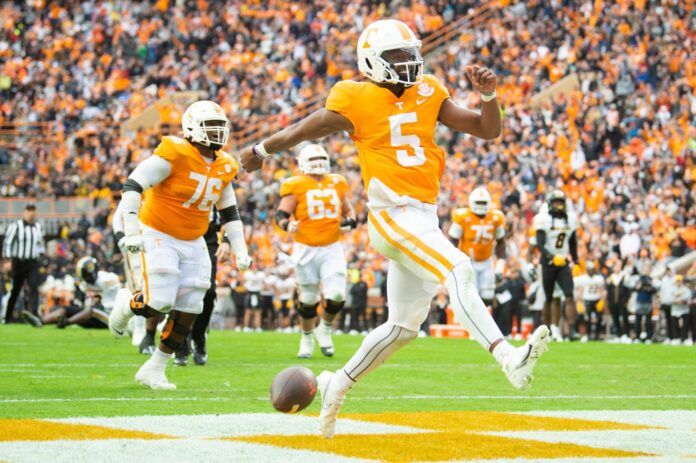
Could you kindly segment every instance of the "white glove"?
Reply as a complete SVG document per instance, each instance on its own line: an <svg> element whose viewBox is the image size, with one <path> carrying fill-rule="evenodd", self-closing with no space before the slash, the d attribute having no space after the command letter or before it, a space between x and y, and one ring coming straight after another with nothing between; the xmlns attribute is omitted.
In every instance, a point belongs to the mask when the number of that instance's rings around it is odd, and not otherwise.
<svg viewBox="0 0 696 463"><path fill-rule="evenodd" d="M287 231L287 232L291 233L295 233L298 231L299 227L299 223L300 222L291 220L288 222Z"/></svg>
<svg viewBox="0 0 696 463"><path fill-rule="evenodd" d="M253 262L251 257L247 254L240 254L242 255L237 255L235 256L236 260L236 266L238 270L242 270L242 271L246 270L250 268Z"/></svg>
<svg viewBox="0 0 696 463"><path fill-rule="evenodd" d="M134 234L136 235L125 236L122 241L123 241L123 245L128 252L133 253L138 253L144 251L142 236L139 234Z"/></svg>

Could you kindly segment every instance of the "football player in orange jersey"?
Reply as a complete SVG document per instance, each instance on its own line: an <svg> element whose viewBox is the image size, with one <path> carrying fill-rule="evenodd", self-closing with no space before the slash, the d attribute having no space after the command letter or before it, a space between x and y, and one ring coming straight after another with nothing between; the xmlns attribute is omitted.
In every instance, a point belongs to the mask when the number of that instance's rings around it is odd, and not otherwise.
<svg viewBox="0 0 696 463"><path fill-rule="evenodd" d="M417 337L419 327L425 319L438 284L444 284L448 289L456 317L476 340L494 356L515 388L526 388L532 379L532 371L540 355L548 348L548 329L545 325L538 328L523 347L515 348L506 341L476 291L474 271L466 254L453 245L439 228L436 204L445 163L445 151L435 144L435 129L438 121L452 129L486 139L496 138L501 133L501 113L496 98L497 77L490 69L467 65L466 73L474 89L482 94L483 105L480 113L461 107L450 99L448 92L435 76L422 74L421 43L405 24L392 19L377 21L369 25L361 35L357 45L358 67L367 80L361 82L349 80L339 82L332 88L324 108L242 152L242 161L246 170L257 170L269 154L289 149L303 141L317 139L335 132L347 131L358 148L360 166L369 201L369 233L372 245L390 260L387 281L389 316L387 322L368 334L359 349L343 368L335 372L322 372L317 380L322 398L322 409L319 420L323 437L333 437L336 418L347 392L358 380L381 364L396 351Z"/></svg>
<svg viewBox="0 0 696 463"><path fill-rule="evenodd" d="M494 264L493 253L500 259L505 258L505 218L501 211L490 209L492 200L489 192L483 187L478 187L473 190L468 199L469 207L455 210L452 215L452 224L448 233L455 245L469 256L472 261L477 291L487 306L492 304L495 288L495 273L502 274L503 261L499 259L498 264Z"/></svg>
<svg viewBox="0 0 696 463"><path fill-rule="evenodd" d="M151 156L139 164L125 182L121 203L123 211L123 245L131 253L140 253L142 272L142 291L138 291L130 298L118 297L109 318L109 330L117 337L123 336L129 319L134 315L153 317L161 313L168 313L168 319L162 333L159 346L136 374L136 381L154 389L175 389L165 376L165 368L172 353L181 347L190 331L197 315L202 312L204 295L210 286L211 263L203 236L208 228L210 210L215 204L235 255L238 269L247 269L252 262L248 254L232 181L238 170L238 162L222 150L229 136L229 122L223 110L212 101L198 101L187 108L182 118L183 138L171 136L164 137Z"/></svg>
<svg viewBox="0 0 696 463"><path fill-rule="evenodd" d="M302 333L298 358L311 358L314 348L314 333L324 356L330 357L334 355L334 348L331 336L333 321L344 306L346 291L347 264L340 239L341 229L348 230L356 227L355 213L348 199L348 183L342 175L330 173L330 159L324 148L316 144L308 144L298 154L298 165L302 174L288 179L281 185L280 192L281 200L275 216L276 222L280 228L293 234L294 242L292 257L300 290L298 313L301 318ZM325 305L319 325L315 331L317 308L320 301L320 286Z"/></svg>

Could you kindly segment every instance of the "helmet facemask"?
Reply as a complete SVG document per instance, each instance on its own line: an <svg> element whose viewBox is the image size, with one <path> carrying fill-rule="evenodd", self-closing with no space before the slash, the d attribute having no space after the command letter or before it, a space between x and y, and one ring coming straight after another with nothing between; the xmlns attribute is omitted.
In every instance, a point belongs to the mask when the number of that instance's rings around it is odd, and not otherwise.
<svg viewBox="0 0 696 463"><path fill-rule="evenodd" d="M377 59L384 66L384 82L403 85L409 87L421 81L423 73L423 59L417 46L412 47L392 49L383 51Z"/></svg>
<svg viewBox="0 0 696 463"><path fill-rule="evenodd" d="M192 141L211 148L217 151L227 144L229 136L229 122L225 120L202 120L199 128L200 138Z"/></svg>
<svg viewBox="0 0 696 463"><path fill-rule="evenodd" d="M471 206L471 209L474 214L482 217L487 215L489 206L489 202L484 200L477 200L476 202L475 200Z"/></svg>

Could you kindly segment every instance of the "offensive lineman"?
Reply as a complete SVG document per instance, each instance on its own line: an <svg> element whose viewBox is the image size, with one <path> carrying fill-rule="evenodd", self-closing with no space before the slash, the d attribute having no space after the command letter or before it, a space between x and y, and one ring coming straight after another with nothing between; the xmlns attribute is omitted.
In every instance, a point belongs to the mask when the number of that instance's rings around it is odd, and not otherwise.
<svg viewBox="0 0 696 463"><path fill-rule="evenodd" d="M542 272L542 281L545 297L544 307L542 313L543 323L558 327L560 320L560 310L551 311L551 304L554 297L554 288L557 283L565 297L565 311L571 339L575 339L575 312L574 287L572 273L568 258L569 253L574 263L578 262L576 231L578 222L575 214L567 210L566 198L563 192L559 190L553 190L547 199L547 209L543 209L533 218L533 226L536 231L536 245L541 254Z"/></svg>
<svg viewBox="0 0 696 463"><path fill-rule="evenodd" d="M212 101L197 101L187 108L182 119L183 137L165 136L151 156L139 164L125 182L122 198L124 234L124 246L132 253L139 252L142 266L143 290L136 292L130 300L126 297L119 297L109 318L109 329L116 338L123 336L129 319L135 314L149 318L165 312L169 314L158 348L135 375L136 381L153 389L176 389L165 377L165 369L171 354L182 346L190 332L196 316L202 312L204 295L210 286L211 263L203 236L208 228L210 209L215 205L220 214L222 226L230 241L238 269L247 269L251 263L244 238L243 227L237 207L235 193L231 182L238 170L238 162L222 150L229 136L229 121L221 108Z"/></svg>
<svg viewBox="0 0 696 463"><path fill-rule="evenodd" d="M372 245L390 260L387 281L389 316L387 321L367 335L359 349L344 367L335 372L324 371L318 379L322 400L320 428L325 439L333 437L336 418L347 392L357 381L380 365L395 352L417 337L419 328L427 316L438 284L446 285L457 318L483 347L492 353L514 387L522 389L529 385L536 361L547 349L549 331L546 326L539 327L523 347L515 348L505 340L476 291L474 272L469 258L452 244L439 228L436 203L445 162L445 152L435 144L434 133L438 121L452 129L486 139L496 138L501 132L501 114L496 98L497 77L491 70L477 66L468 66L466 72L475 90L482 94L483 106L480 114L459 106L451 100L445 87L432 75L422 75L423 61L420 54L421 43L407 26L398 20L377 20L364 30L357 43L358 67L368 81L342 81L333 86L324 108L242 152L242 162L247 171L257 170L271 153L287 150L303 141L317 139L336 132L347 131L358 147L361 171L369 200L369 234Z"/></svg>
<svg viewBox="0 0 696 463"><path fill-rule="evenodd" d="M301 337L298 358L312 358L315 335L323 355L330 357L335 354L331 335L333 321L344 306L346 293L347 264L340 238L341 231L353 229L357 225L354 212L346 193L349 188L344 176L330 173L330 159L324 148L317 144L308 144L300 152L297 159L301 175L291 177L282 184L280 190L281 199L275 216L278 227L294 235L292 258L300 290L298 312L301 319ZM315 328L320 295L325 300L319 327Z"/></svg>
<svg viewBox="0 0 696 463"><path fill-rule="evenodd" d="M454 244L472 260L471 264L475 273L476 288L484 303L490 307L493 300L495 288L495 274L502 274L502 266L505 255L505 219L503 213L499 210L490 209L492 200L489 192L483 187L476 187L468 197L469 207L455 210L452 215L452 224L448 233ZM500 260L494 265L493 253Z"/></svg>

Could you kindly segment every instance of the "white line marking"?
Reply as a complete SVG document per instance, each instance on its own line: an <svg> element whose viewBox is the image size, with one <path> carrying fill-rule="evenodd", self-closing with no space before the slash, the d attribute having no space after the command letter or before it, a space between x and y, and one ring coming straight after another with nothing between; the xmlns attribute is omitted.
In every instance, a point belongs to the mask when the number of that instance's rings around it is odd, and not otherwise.
<svg viewBox="0 0 696 463"><path fill-rule="evenodd" d="M482 400L501 399L524 400L552 400L565 399L570 400L585 399L608 400L653 399L696 399L696 394L677 394L671 395L665 394L663 395L553 395L535 396L513 395L415 395L371 396L350 396L351 401L413 400L431 400L435 399L452 400ZM33 403L56 402L117 402L178 401L221 402L244 401L267 401L269 397L233 397L163 397L136 397L132 398L114 397L62 398L32 398L22 399L0 398L0 403Z"/></svg>

